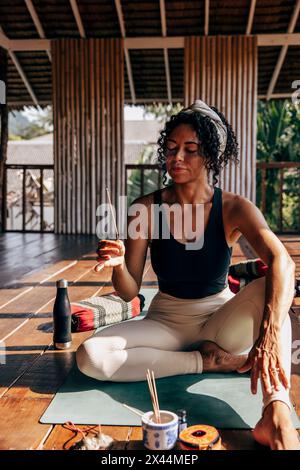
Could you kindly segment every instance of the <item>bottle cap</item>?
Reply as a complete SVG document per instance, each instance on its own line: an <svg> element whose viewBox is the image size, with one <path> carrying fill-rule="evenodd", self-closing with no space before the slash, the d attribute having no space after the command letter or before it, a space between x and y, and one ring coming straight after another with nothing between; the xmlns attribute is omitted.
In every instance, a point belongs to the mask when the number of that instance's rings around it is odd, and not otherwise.
<svg viewBox="0 0 300 470"><path fill-rule="evenodd" d="M186 418L186 410L182 409L181 409L177 411L177 414L179 417Z"/></svg>
<svg viewBox="0 0 300 470"><path fill-rule="evenodd" d="M64 279L61 279L56 282L56 286L59 288L64 288L68 287L68 281Z"/></svg>

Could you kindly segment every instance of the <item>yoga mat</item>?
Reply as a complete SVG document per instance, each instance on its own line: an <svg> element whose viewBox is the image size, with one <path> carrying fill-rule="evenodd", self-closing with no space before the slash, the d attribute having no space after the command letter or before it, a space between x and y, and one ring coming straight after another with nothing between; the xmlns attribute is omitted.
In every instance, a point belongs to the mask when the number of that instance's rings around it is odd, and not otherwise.
<svg viewBox="0 0 300 470"><path fill-rule="evenodd" d="M156 379L160 408L175 412L180 409L186 409L188 425L201 424L209 424L218 428L247 429L253 428L261 416L262 404L261 390L259 386L257 395L252 395L250 389L250 378L249 374L232 373L228 374L204 373L206 374L192 374ZM146 381L134 382L103 382L92 379L82 374L75 366L39 421L43 423L60 424L70 421L79 424L91 424L141 426L141 418L123 407L122 402L143 412L153 409ZM143 318L151 300L157 289L144 289L140 291L146 298L146 304L144 308L144 314L128 321L138 321ZM293 410L293 420L295 427L300 428L300 422Z"/></svg>

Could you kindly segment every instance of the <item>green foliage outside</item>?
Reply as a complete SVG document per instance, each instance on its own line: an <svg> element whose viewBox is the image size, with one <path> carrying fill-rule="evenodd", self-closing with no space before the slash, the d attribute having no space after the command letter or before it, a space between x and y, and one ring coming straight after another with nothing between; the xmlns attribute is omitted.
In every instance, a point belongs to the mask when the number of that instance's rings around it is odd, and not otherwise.
<svg viewBox="0 0 300 470"><path fill-rule="evenodd" d="M290 100L272 100L268 102L258 101L258 108L257 131L257 160L267 162L278 162L283 161L296 162L300 162L300 106L292 103ZM289 168L284 170L283 189L283 231L300 231L299 225L300 217L299 211L300 201L300 169ZM266 175L266 210L264 214L269 225L273 231L279 231L280 193L280 171L277 169L268 169ZM261 185L262 173L259 169L257 172L257 205L261 207Z"/></svg>
<svg viewBox="0 0 300 470"><path fill-rule="evenodd" d="M140 169L133 169L128 173L127 184L127 193L128 201L127 200L128 207L137 197L141 196L141 182L142 174ZM144 169L144 189L143 194L148 194L156 190L160 187L163 187L162 180L160 185L159 182L159 170L155 169ZM156 147L152 145L147 145L144 149L137 163L140 164L157 164L156 151Z"/></svg>

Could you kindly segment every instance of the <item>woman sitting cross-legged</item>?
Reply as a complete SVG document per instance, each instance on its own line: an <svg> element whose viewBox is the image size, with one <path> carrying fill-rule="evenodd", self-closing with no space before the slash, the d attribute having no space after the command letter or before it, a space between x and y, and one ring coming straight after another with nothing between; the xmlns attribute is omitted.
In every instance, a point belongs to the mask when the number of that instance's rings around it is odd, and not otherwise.
<svg viewBox="0 0 300 470"><path fill-rule="evenodd" d="M198 100L192 106L172 116L161 133L158 154L164 173L168 172L173 181L163 189L139 198L134 202L146 208L147 230L141 237L126 236L125 244L119 240L103 240L99 242L98 252L100 265L113 267L112 282L120 297L128 302L138 294L141 286L147 250L150 245L152 267L158 278L159 290L152 300L146 317L139 321L131 321L109 326L85 341L77 351L77 365L84 374L102 381L145 381L145 371L149 368L159 377L208 372L251 371L251 392L255 394L260 380L263 396L262 416L254 430L254 437L257 441L274 449L300 449L298 435L291 421L291 405L289 397L291 354L291 327L288 312L293 300L295 283L295 265L283 245L270 229L258 208L247 198L222 190L216 186L221 168L229 162L238 163L237 142L232 129L222 113ZM268 268L265 276L252 281L235 295L228 287L228 272L233 246L242 233ZM183 227L189 215L196 237L186 236L186 231L178 235L178 220L169 208L175 206L181 208ZM203 223L196 223L198 206L203 209ZM128 227L137 221L138 215L128 215ZM158 220L152 217L155 208L160 208ZM213 185L209 184L209 172L213 173Z"/></svg>

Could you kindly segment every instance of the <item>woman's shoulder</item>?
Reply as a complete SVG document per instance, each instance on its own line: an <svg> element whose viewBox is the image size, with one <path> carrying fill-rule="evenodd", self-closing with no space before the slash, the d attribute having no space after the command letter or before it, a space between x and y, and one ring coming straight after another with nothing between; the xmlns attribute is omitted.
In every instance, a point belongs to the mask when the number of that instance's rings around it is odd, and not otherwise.
<svg viewBox="0 0 300 470"><path fill-rule="evenodd" d="M231 211L235 211L237 210L241 207L248 203L252 204L250 200L249 199L245 197L229 191L222 190L222 196L223 210Z"/></svg>
<svg viewBox="0 0 300 470"><path fill-rule="evenodd" d="M254 203L245 197L229 191L222 191L222 203L223 221L225 230L228 235L227 236L228 239L237 237L236 235L240 236L241 234L237 228L241 220L244 220L245 216L246 215L250 214L253 210L257 211L257 208Z"/></svg>

